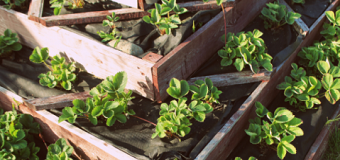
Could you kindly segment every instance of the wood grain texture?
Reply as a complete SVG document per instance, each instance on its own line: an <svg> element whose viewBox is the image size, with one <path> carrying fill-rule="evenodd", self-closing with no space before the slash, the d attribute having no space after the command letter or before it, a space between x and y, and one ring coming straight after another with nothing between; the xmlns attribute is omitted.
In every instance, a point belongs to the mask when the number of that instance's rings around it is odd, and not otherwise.
<svg viewBox="0 0 340 160"><path fill-rule="evenodd" d="M43 8L44 4L44 0L32 0L29 7L28 16L29 19L34 21L39 22L40 17L42 17Z"/></svg>
<svg viewBox="0 0 340 160"><path fill-rule="evenodd" d="M198 77L190 78L188 81L188 82L191 86L197 80L205 80L205 78L207 78L211 79L215 87L222 87L240 84L253 83L253 82L266 81L270 80L270 78L271 72L268 71L264 69L261 69L259 73L255 74L250 71L246 71L230 73L221 74L215 75Z"/></svg>
<svg viewBox="0 0 340 160"><path fill-rule="evenodd" d="M154 65L152 70L153 74L153 79L155 87L155 94L158 101L164 100L168 96L166 92L169 80L174 77L178 79L186 79L208 59L220 49L223 45L219 38L224 34L224 27L223 12L219 14L197 31L158 62ZM265 3L273 1L274 0L250 0L252 1L243 0L241 1L236 1L235 6L225 8L227 24L227 32L232 32L236 33L240 31L252 20L259 14Z"/></svg>
<svg viewBox="0 0 340 160"><path fill-rule="evenodd" d="M140 9L144 11L144 0L138 0L138 5Z"/></svg>
<svg viewBox="0 0 340 160"><path fill-rule="evenodd" d="M72 93L55 96L41 98L37 98L30 100L25 100L25 105L30 108L30 109L35 111L39 110L50 109L63 108L69 106L73 106L72 101L76 99L79 99L85 101L87 98L92 97L89 93L90 92L82 92L78 93Z"/></svg>
<svg viewBox="0 0 340 160"><path fill-rule="evenodd" d="M293 25L293 26L295 29L296 30L301 34L305 36L306 36L309 30L309 28L304 22L301 18L297 18L299 19L296 19ZM294 12L292 8L287 4L285 0L279 0L279 3L285 5L287 9L287 11L290 11Z"/></svg>
<svg viewBox="0 0 340 160"><path fill-rule="evenodd" d="M99 159L104 160L116 160L120 159L129 160L136 160L136 159L121 151L110 145L104 141L99 139L80 129L64 121L65 122L58 123L58 117L46 111L33 111L23 104L21 104L17 109L23 113L32 115L37 122L39 123L42 130L42 133L44 140L50 143L53 143L60 138L64 138L68 140L73 146L78 155L80 155L82 159L89 160L95 160ZM0 88L0 107L6 110L11 110L12 103L14 103L13 98L19 101L23 99L19 96L1 87Z"/></svg>
<svg viewBox="0 0 340 160"><path fill-rule="evenodd" d="M47 27L54 26L60 26L77 24L94 23L98 22L99 23L106 19L106 16L112 14L112 12L116 12L116 16L120 17L120 20L124 20L140 18L146 15L149 15L149 13L139 9L133 8L124 8L122 9L109 10L103 11L85 12L81 13L77 13L61 15L53 16L41 17L40 19L40 23Z"/></svg>
<svg viewBox="0 0 340 160"><path fill-rule="evenodd" d="M38 23L28 20L27 15L11 10L7 10L0 6L0 35L9 27L13 32L18 33L19 39L21 43L29 47L34 48L37 46L41 47L48 47L50 52L50 56L60 54L68 60L75 61L77 66L99 78L106 78L107 76L114 75L120 71L126 71L128 76L128 83L126 88L138 93L147 98L154 99L154 95L152 77L151 68L154 64L131 55L127 54L105 45L98 41L90 39L59 27L46 27Z"/></svg>

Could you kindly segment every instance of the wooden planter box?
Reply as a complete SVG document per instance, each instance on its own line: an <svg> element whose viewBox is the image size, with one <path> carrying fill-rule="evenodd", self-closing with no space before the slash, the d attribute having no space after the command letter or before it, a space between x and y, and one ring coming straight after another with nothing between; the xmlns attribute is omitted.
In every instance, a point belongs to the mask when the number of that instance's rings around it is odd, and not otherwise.
<svg viewBox="0 0 340 160"><path fill-rule="evenodd" d="M42 17L44 2L44 0L32 0L28 14L29 19L37 22L49 27L52 26L57 26L68 25L88 23L99 23L106 19L106 15L111 15L114 11L119 18L120 16L120 20L125 20L129 19L140 18L146 15L151 15L144 10L144 4L143 0L138 0L138 7L132 8L126 8L111 10L86 12L61 15L57 15ZM197 1L188 2L184 3L178 3L179 6L186 8L190 11L206 10L215 9L221 8L221 6L217 5L215 0L210 0L206 3L197 0ZM226 6L231 6L236 0L224 0L223 4L226 8Z"/></svg>
<svg viewBox="0 0 340 160"><path fill-rule="evenodd" d="M255 109L254 105L248 105L247 107L241 108L236 112L221 130L220 133L224 134L217 134L211 142L207 145L202 153L195 159L224 159L228 157L241 140L241 139L246 138L246 133L243 131L248 128L249 124L248 120L256 116ZM324 12L309 29L307 34L303 41L289 58L279 67L272 74L271 78L267 84L262 90L261 93L253 100L261 102L264 106L268 106L274 98L280 92L276 87L277 85L284 81L284 77L290 74L291 68L291 63L297 62L297 54L301 49L303 47L309 46L313 44L314 39L321 37L320 32L323 28L322 27L323 23L328 20ZM325 149L326 144L331 130L329 130L330 126L325 126L319 136L315 141L305 158L306 160L319 159L321 158L322 153ZM335 0L325 11L335 11L337 6L339 5L339 0ZM336 117L340 112L339 108L335 110L333 117ZM334 127L334 123L333 125L330 127Z"/></svg>
<svg viewBox="0 0 340 160"><path fill-rule="evenodd" d="M146 56L142 59L127 54L96 41L77 34L60 27L46 27L39 23L28 20L28 16L12 10L8 10L0 6L0 33L2 34L5 29L9 28L14 32L18 33L21 43L32 48L39 47L48 47L52 56L59 54L72 61L76 61L77 65L99 78L104 78L123 70L127 72L129 78L127 88L141 95L150 99L159 101L163 100L168 96L166 90L169 80L174 77L178 79L186 79L219 49L224 45L219 39L224 33L224 27L223 12L220 13L169 53L163 57L152 53ZM258 15L265 4L274 0L236 0L231 2L225 7L227 26L227 31L236 33L240 31L254 18Z"/></svg>

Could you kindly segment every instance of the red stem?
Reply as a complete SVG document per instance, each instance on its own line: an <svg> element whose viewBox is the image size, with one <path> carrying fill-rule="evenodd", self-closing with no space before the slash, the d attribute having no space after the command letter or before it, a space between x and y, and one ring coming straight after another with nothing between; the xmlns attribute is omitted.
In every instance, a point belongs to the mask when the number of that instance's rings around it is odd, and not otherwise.
<svg viewBox="0 0 340 160"><path fill-rule="evenodd" d="M147 120L140 117L133 115L129 115L135 117L139 119L149 123L155 126L158 126L156 124Z"/></svg>
<svg viewBox="0 0 340 160"><path fill-rule="evenodd" d="M227 29L226 24L225 13L223 5L223 2L221 5L223 13L224 20L225 34L225 45L227 42L227 38L226 40L227 34Z"/></svg>
<svg viewBox="0 0 340 160"><path fill-rule="evenodd" d="M39 136L43 142L46 147L47 151L48 149L48 147L46 143L43 138L41 133L39 133Z"/></svg>

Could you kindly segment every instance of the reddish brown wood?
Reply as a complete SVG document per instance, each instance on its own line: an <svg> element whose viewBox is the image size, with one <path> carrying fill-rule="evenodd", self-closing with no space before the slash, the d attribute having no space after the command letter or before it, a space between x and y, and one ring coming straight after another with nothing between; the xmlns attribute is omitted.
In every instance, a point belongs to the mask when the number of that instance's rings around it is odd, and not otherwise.
<svg viewBox="0 0 340 160"><path fill-rule="evenodd" d="M149 53L142 58L142 59L152 63L157 63L162 57L163 59L163 56L155 53L149 52L151 53Z"/></svg>
<svg viewBox="0 0 340 160"><path fill-rule="evenodd" d="M125 8L121 9L103 11L87 12L81 13L67 14L63 15L53 16L44 17L40 18L40 23L47 27L54 26L59 26L77 24L101 22L106 19L106 15L111 15L113 11L114 12L116 13L116 16L120 17L120 20L124 20L131 19L140 18L146 15L149 15L149 13L139 9L133 8Z"/></svg>
<svg viewBox="0 0 340 160"><path fill-rule="evenodd" d="M145 10L144 7L144 1L142 0L138 0L139 8L144 11Z"/></svg>
<svg viewBox="0 0 340 160"><path fill-rule="evenodd" d="M259 73L255 74L250 71L244 71L240 72L228 73L216 75L207 76L197 77L192 78L188 80L188 82L190 85L195 83L194 82L197 80L205 80L205 78L207 78L211 79L214 85L214 86L219 87L229 86L233 85L249 83L257 82L262 81L266 81L270 80L270 76L272 72L270 72L264 69L261 69Z"/></svg>
<svg viewBox="0 0 340 160"><path fill-rule="evenodd" d="M223 44L220 40L220 38L224 33L223 13L222 12L206 24L168 54L153 66L152 73L153 71L153 76L156 99L160 101L167 97L166 89L168 86L168 81L174 77L178 79L186 79L203 63L214 54L216 54L217 50L223 46ZM236 33L240 31L253 19L259 14L263 6L267 3L274 0L252 1L247 1L243 0L241 1L236 1L234 8L230 7L226 7L225 10L227 23L227 31Z"/></svg>
<svg viewBox="0 0 340 160"><path fill-rule="evenodd" d="M30 4L29 10L28 13L28 17L29 19L34 21L39 22L40 17L42 17L42 13L44 4L44 0L32 0Z"/></svg>
<svg viewBox="0 0 340 160"><path fill-rule="evenodd" d="M42 98L36 98L31 100L27 100L24 102L26 106L27 106L31 109L36 111L39 110L49 109L62 108L69 106L73 106L72 101L75 99L85 100L89 97L93 97L88 93L90 92L81 92L79 93L72 93L55 96L48 97Z"/></svg>

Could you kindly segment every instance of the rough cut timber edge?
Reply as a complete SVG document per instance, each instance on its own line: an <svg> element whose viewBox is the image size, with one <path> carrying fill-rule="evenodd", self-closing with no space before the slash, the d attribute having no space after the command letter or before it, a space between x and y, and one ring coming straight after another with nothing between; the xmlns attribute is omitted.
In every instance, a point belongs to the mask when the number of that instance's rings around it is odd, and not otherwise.
<svg viewBox="0 0 340 160"><path fill-rule="evenodd" d="M53 143L60 138L64 138L68 140L76 149L77 155L79 155L85 159L93 159L112 160L116 159L125 160L136 160L134 158L102 140L99 139L65 121L58 124L58 117L45 110L35 111L26 106L23 98L7 90L0 86L0 107L6 110L11 110L12 103L14 103L13 98L18 101L22 103L17 109L24 113L32 115L35 119L41 126L44 139L48 142ZM248 98L242 105L244 107L248 106L254 103L255 98L261 93L262 89L266 86L267 82L262 82L251 94ZM219 132L215 135L223 134Z"/></svg>
<svg viewBox="0 0 340 160"><path fill-rule="evenodd" d="M250 105L239 110L235 113L221 130L209 143L201 153L196 159L198 160L203 159L224 159L229 156L232 151L238 144L246 135L244 131L249 125L248 119L256 117L254 105ZM303 47L313 44L315 37L320 37L320 32L322 28L323 23L327 18L323 15L318 18L318 19L312 26L307 35L303 41L289 58L283 63L281 67L277 68L276 74L274 71L274 73L266 86L265 86L260 94L253 100L261 102L264 106L268 106L274 98L280 91L275 88L278 84L284 81L284 77L290 74L291 68L291 63L297 62L297 54L301 49ZM339 4L339 0L336 0L328 7L326 11L330 10L334 11Z"/></svg>
<svg viewBox="0 0 340 160"><path fill-rule="evenodd" d="M39 18L42 17L42 13L44 4L44 0L32 0L29 6L28 17L31 20L39 22Z"/></svg>
<svg viewBox="0 0 340 160"><path fill-rule="evenodd" d="M40 124L44 140L50 143L53 143L60 138L64 138L68 140L73 146L78 155L83 159L88 160L95 160L99 159L104 160L116 160L120 159L125 160L136 160L136 159L112 146L107 143L80 129L66 122L58 123L58 117L44 110L42 111L35 111L31 110L22 103L17 109L23 113L32 115L36 121ZM23 99L19 96L1 87L0 88L0 107L6 110L11 110L12 108L13 98L19 102L23 102Z"/></svg>
<svg viewBox="0 0 340 160"><path fill-rule="evenodd" d="M150 14L147 12L143 10L145 9L129 8L117 9L113 10L99 11L89 12L77 13L61 15L56 15L44 17L35 13L42 13L43 3L35 2L40 0L33 0L34 4L33 2L30 6L31 14L29 14L29 19L42 24L47 27L54 26L58 26L78 24L91 23L99 23L106 19L106 15L111 15L114 11L116 14L116 16L120 17L120 20L124 20L140 18L144 16ZM205 10L216 9L221 8L221 6L217 5L215 0L204 3L201 1L188 2L184 3L178 3L179 7L184 7L191 11ZM230 0L222 3L225 7L233 5L235 0ZM139 5L141 1L139 0Z"/></svg>
<svg viewBox="0 0 340 160"><path fill-rule="evenodd" d="M217 51L219 49L224 45L220 40L220 38L224 33L224 27L223 12L221 12L186 40L169 53L152 67L153 80L154 84L155 97L157 101L163 101L167 96L166 89L171 78L186 79ZM226 7L225 9L227 25L227 32L232 32L236 33L240 31L259 14L261 10L267 2L272 2L273 0L243 0L235 2L234 7Z"/></svg>
<svg viewBox="0 0 340 160"><path fill-rule="evenodd" d="M32 48L39 46L40 48L47 47L49 48L50 56L60 55L71 61L75 61L77 66L91 74L102 79L121 71L126 71L128 76L128 83L126 88L131 90L141 95L150 99L154 99L154 95L151 69L154 63L151 63L134 56L127 54L105 45L100 42L59 27L46 27L33 21L29 20L27 15L12 10L8 10L0 6L0 34L3 34L5 30L9 28L14 32L18 34L19 39L22 44Z"/></svg>

